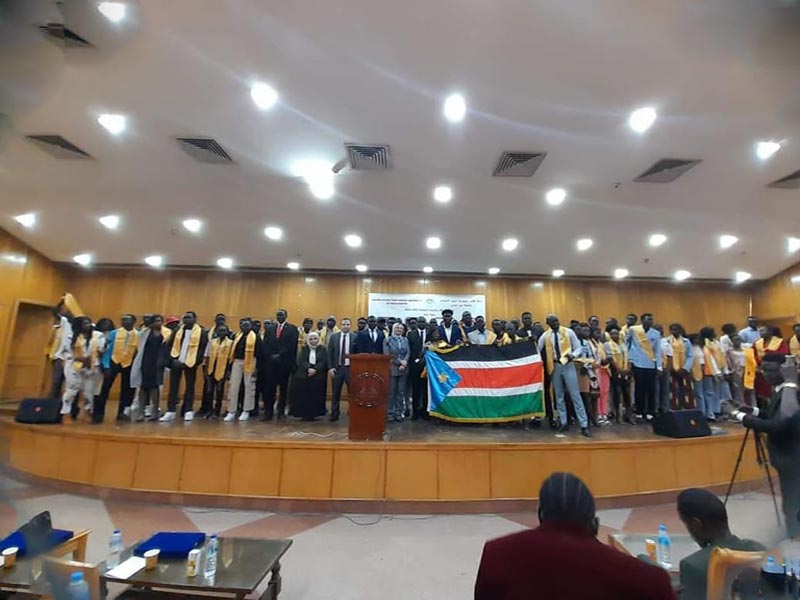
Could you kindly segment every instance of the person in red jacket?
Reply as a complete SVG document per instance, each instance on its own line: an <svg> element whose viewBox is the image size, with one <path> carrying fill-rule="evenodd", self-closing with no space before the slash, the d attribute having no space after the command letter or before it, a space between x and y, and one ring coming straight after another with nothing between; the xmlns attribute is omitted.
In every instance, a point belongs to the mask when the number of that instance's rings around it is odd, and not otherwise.
<svg viewBox="0 0 800 600"><path fill-rule="evenodd" d="M626 555L598 541L596 537L599 524L595 511L595 501L589 489L578 477L569 473L554 473L543 482L539 495L539 527L513 534L487 542L484 548L475 586L474 600L528 600L534 598L556 598L562 600L672 600L676 598L667 571Z"/></svg>

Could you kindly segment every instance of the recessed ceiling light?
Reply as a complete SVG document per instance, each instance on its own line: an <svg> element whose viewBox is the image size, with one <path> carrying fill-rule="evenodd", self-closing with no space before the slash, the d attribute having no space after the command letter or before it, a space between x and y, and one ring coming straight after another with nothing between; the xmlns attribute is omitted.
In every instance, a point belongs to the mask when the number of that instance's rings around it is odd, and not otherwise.
<svg viewBox="0 0 800 600"><path fill-rule="evenodd" d="M309 183L309 188L311 192L317 199L324 200L330 200L335 194L335 190L332 179L330 180L326 180L316 181L312 183Z"/></svg>
<svg viewBox="0 0 800 600"><path fill-rule="evenodd" d="M719 244L721 249L725 249L729 248L738 242L740 240L735 235L724 234L719 237Z"/></svg>
<svg viewBox="0 0 800 600"><path fill-rule="evenodd" d="M291 270L299 270L300 268L300 263L295 261L292 261L287 263L286 267Z"/></svg>
<svg viewBox="0 0 800 600"><path fill-rule="evenodd" d="M478 287L486 287L487 283L486 281L482 280L479 280L475 281L475 286Z"/></svg>
<svg viewBox="0 0 800 600"><path fill-rule="evenodd" d="M589 238L583 238L576 241L576 246L579 251L585 251L593 246L593 240Z"/></svg>
<svg viewBox="0 0 800 600"><path fill-rule="evenodd" d="M559 278L565 275L565 270L563 269L554 269L552 272L552 276L555 278Z"/></svg>
<svg viewBox="0 0 800 600"><path fill-rule="evenodd" d="M127 6L121 2L104 2L99 3L97 8L108 20L114 23L119 23L126 17Z"/></svg>
<svg viewBox="0 0 800 600"><path fill-rule="evenodd" d="M544 287L544 283L542 282L533 282L532 285L532 287L537 288L542 288Z"/></svg>
<svg viewBox="0 0 800 600"><path fill-rule="evenodd" d="M362 243L362 237L356 234L348 234L343 237L346 245L352 248L357 248L361 247Z"/></svg>
<svg viewBox="0 0 800 600"><path fill-rule="evenodd" d="M362 279L363 283L367 284L371 284L372 283L372 279L370 278L364 278Z"/></svg>
<svg viewBox="0 0 800 600"><path fill-rule="evenodd" d="M84 253L73 256L73 260L74 262L82 266L89 266L92 262L92 255L87 253Z"/></svg>
<svg viewBox="0 0 800 600"><path fill-rule="evenodd" d="M250 89L250 95L255 104L261 109L266 110L272 108L278 100L278 94L274 88L264 83L254 83Z"/></svg>
<svg viewBox="0 0 800 600"><path fill-rule="evenodd" d="M683 281L689 279L692 275L690 271L682 269L678 269L674 274L674 279L678 281Z"/></svg>
<svg viewBox="0 0 800 600"><path fill-rule="evenodd" d="M794 237L787 237L787 248L789 253L797 252L800 248L800 238Z"/></svg>
<svg viewBox="0 0 800 600"><path fill-rule="evenodd" d="M443 112L445 117L452 122L459 122L463 120L466 112L466 103L464 97L460 94L456 93L446 97L443 107Z"/></svg>
<svg viewBox="0 0 800 600"><path fill-rule="evenodd" d="M800 283L800 275L795 275L791 277L790 280L793 283Z"/></svg>
<svg viewBox="0 0 800 600"><path fill-rule="evenodd" d="M300 177L305 180L312 194L318 199L325 200L332 198L335 194L333 167L333 163L320 159L302 160L297 162L292 165L292 172L295 176Z"/></svg>
<svg viewBox="0 0 800 600"><path fill-rule="evenodd" d="M433 267L429 266L424 266L422 270L424 273L428 274L433 272Z"/></svg>
<svg viewBox="0 0 800 600"><path fill-rule="evenodd" d="M657 117L657 113L655 109L651 107L644 107L633 111L630 116L628 122L630 128L637 133L642 133L649 129L655 121Z"/></svg>
<svg viewBox="0 0 800 600"><path fill-rule="evenodd" d="M502 241L502 250L509 252L514 250L518 247L519 241L515 238L507 238Z"/></svg>
<svg viewBox="0 0 800 600"><path fill-rule="evenodd" d="M120 221L119 216L113 215L109 215L98 218L99 223L108 229L113 230L118 228Z"/></svg>
<svg viewBox="0 0 800 600"><path fill-rule="evenodd" d="M427 248L433 250L441 248L442 242L440 238L435 236L427 238L426 243Z"/></svg>
<svg viewBox="0 0 800 600"><path fill-rule="evenodd" d="M11 263L20 264L24 264L27 262L27 258L23 255L11 254L2 254L3 260Z"/></svg>
<svg viewBox="0 0 800 600"><path fill-rule="evenodd" d="M734 278L735 283L741 283L751 279L752 275L748 272L742 271L736 271Z"/></svg>
<svg viewBox="0 0 800 600"><path fill-rule="evenodd" d="M159 255L153 255L145 258L144 260L147 265L154 267L161 267L163 264L163 257Z"/></svg>
<svg viewBox="0 0 800 600"><path fill-rule="evenodd" d="M756 156L763 161L767 160L779 150L780 150L781 146L779 143L772 141L761 141L756 144Z"/></svg>
<svg viewBox="0 0 800 600"><path fill-rule="evenodd" d="M305 277L304 280L305 283L313 283L317 280L313 277Z"/></svg>
<svg viewBox="0 0 800 600"><path fill-rule="evenodd" d="M35 213L26 213L15 216L14 219L21 225L27 228L32 228L36 223L37 218Z"/></svg>
<svg viewBox="0 0 800 600"><path fill-rule="evenodd" d="M621 279L626 278L629 274L629 273L628 269L622 268L616 268L613 273L614 278L617 279Z"/></svg>
<svg viewBox="0 0 800 600"><path fill-rule="evenodd" d="M562 204L566 198L567 194L563 188L555 188L548 191L545 196L547 203L553 206L558 206Z"/></svg>
<svg viewBox="0 0 800 600"><path fill-rule="evenodd" d="M422 278L424 279L419 279L418 278L417 283L422 284L428 284L429 282L429 280Z"/></svg>
<svg viewBox="0 0 800 600"><path fill-rule="evenodd" d="M497 267L490 267L488 270L488 274L493 275L495 275L499 273L500 271L501 270Z"/></svg>
<svg viewBox="0 0 800 600"><path fill-rule="evenodd" d="M438 186L434 189L433 196L436 201L440 203L447 203L451 201L453 196L452 189L447 186Z"/></svg>
<svg viewBox="0 0 800 600"><path fill-rule="evenodd" d="M115 135L119 134L125 130L127 123L127 119L124 115L118 114L101 114L98 118L98 123L111 133Z"/></svg>
<svg viewBox="0 0 800 600"><path fill-rule="evenodd" d="M222 257L216 260L216 264L221 268L225 269L229 269L233 268L234 262L232 258L228 257Z"/></svg>
<svg viewBox="0 0 800 600"><path fill-rule="evenodd" d="M357 264L355 267L356 271L361 272L367 272L368 270L368 266L363 264Z"/></svg>
<svg viewBox="0 0 800 600"><path fill-rule="evenodd" d="M264 229L264 233L267 238L273 241L277 241L283 238L283 231L279 226L272 226L268 226Z"/></svg>
<svg viewBox="0 0 800 600"><path fill-rule="evenodd" d="M664 244L667 240L667 236L663 234L659 233L653 233L649 238L649 245L652 247L658 247Z"/></svg>
<svg viewBox="0 0 800 600"><path fill-rule="evenodd" d="M203 223L200 219L191 218L183 221L182 224L184 228L190 232L194 233L198 233L202 229Z"/></svg>

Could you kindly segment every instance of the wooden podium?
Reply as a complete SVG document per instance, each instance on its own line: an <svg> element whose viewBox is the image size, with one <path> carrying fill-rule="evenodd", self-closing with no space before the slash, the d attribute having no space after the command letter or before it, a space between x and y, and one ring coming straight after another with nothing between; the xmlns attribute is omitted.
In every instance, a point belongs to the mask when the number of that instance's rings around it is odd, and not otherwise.
<svg viewBox="0 0 800 600"><path fill-rule="evenodd" d="M383 440L386 425L390 367L390 356L381 354L352 354L350 358L349 411L349 440Z"/></svg>

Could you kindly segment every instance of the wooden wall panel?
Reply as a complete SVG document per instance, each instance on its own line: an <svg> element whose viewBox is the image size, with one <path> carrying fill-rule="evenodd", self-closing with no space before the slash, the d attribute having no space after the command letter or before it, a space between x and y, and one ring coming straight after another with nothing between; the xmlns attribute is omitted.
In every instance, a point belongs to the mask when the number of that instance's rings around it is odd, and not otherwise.
<svg viewBox="0 0 800 600"><path fill-rule="evenodd" d="M753 312L763 320L796 322L800 322L800 282L792 282L792 277L800 275L800 262L757 286L753 294ZM790 331L781 331L786 336L790 335Z"/></svg>
<svg viewBox="0 0 800 600"><path fill-rule="evenodd" d="M279 492L280 475L282 460L282 449L248 448L234 448L232 452L230 476L229 493L233 495L254 496L277 496Z"/></svg>
<svg viewBox="0 0 800 600"><path fill-rule="evenodd" d="M329 315L356 317L368 313L368 293L482 293L486 295L488 317L518 317L523 310L531 310L539 320L550 312L556 312L565 320L593 315L623 317L629 312L654 312L661 322L680 321L689 330L711 323L717 326L726 321L742 322L749 310L750 294L748 289L725 283L683 283L659 282L498 278L477 279L473 277L441 276L424 280L408 276L358 276L331 274L285 274L261 272L224 272L216 270L163 270L98 268L88 272L69 268L68 283L70 290L94 318L109 316L117 320L122 312L176 314L186 310L195 310L203 324L208 325L216 312L223 312L234 320L241 316L265 318L281 306L289 311L291 321L299 324L306 315L318 320ZM534 287L535 281L543 281L543 287Z"/></svg>

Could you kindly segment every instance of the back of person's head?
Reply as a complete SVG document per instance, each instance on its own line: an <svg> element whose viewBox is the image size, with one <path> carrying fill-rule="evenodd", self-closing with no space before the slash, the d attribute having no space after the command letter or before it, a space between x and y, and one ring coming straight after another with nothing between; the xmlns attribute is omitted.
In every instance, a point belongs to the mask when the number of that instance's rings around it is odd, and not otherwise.
<svg viewBox="0 0 800 600"><path fill-rule="evenodd" d="M709 491L697 488L690 488L680 493L677 500L677 509L680 517L695 540L702 545L710 543L717 537L728 532L728 518L725 505L720 499Z"/></svg>
<svg viewBox="0 0 800 600"><path fill-rule="evenodd" d="M582 480L570 473L557 472L550 475L542 484L539 494L539 518L541 522L553 521L568 522L583 526L588 530L596 534L598 525L596 517L595 501L591 492Z"/></svg>

